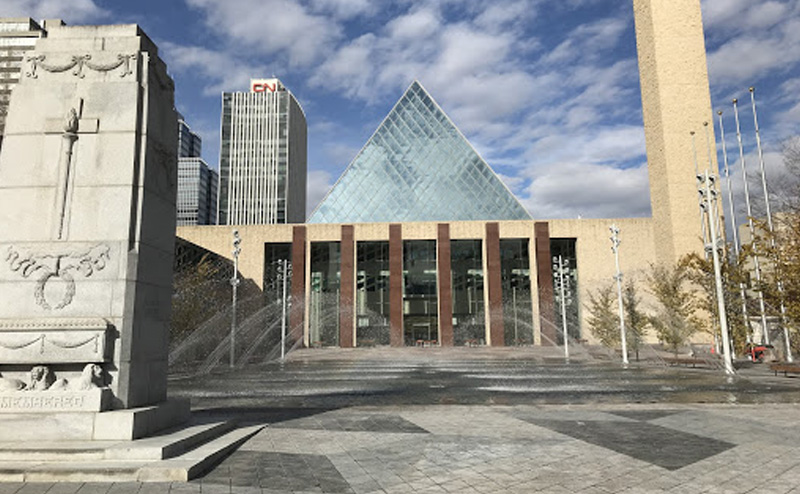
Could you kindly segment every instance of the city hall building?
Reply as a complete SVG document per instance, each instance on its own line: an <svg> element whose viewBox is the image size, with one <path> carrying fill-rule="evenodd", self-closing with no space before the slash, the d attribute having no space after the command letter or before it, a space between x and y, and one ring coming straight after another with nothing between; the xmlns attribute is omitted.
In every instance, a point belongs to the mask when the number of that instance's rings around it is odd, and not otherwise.
<svg viewBox="0 0 800 494"><path fill-rule="evenodd" d="M652 209L651 218L545 220L532 218L419 82L413 82L305 224L179 227L178 237L230 259L233 229L241 235L240 274L262 288L268 301L281 298L278 270L284 260L291 264L289 328L293 337L309 347L390 345L495 346L560 344L563 339L561 313L565 310L570 338L592 340L585 323L588 294L613 282L616 270L608 230L613 223L621 230L620 263L626 277L641 280L651 264L674 263L682 254L703 251L690 132L700 130L712 117L699 0L679 0L680 6L638 0L634 2ZM713 158L698 162L701 168L717 169ZM559 259L564 269L553 268Z"/></svg>

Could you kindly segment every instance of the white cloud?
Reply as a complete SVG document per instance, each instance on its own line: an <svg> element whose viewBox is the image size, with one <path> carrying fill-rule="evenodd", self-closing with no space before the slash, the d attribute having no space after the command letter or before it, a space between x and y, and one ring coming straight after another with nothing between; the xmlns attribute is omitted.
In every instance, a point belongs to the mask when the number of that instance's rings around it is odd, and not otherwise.
<svg viewBox="0 0 800 494"><path fill-rule="evenodd" d="M368 0L311 0L312 9L316 12L328 13L339 19L350 19L374 12L378 7L373 3Z"/></svg>
<svg viewBox="0 0 800 494"><path fill-rule="evenodd" d="M611 165L598 165L558 162L537 168L525 195L521 200L535 218L544 219L587 217L596 218L637 217L650 215L649 185L646 165L622 170Z"/></svg>
<svg viewBox="0 0 800 494"><path fill-rule="evenodd" d="M184 76L206 80L204 88L204 94L210 96L217 96L224 91L240 90L244 91L248 89L250 77L267 76L271 74L264 65L254 65L234 57L228 53L197 46L186 46L164 41L160 45L162 56L165 60L171 73L175 74L177 80Z"/></svg>
<svg viewBox="0 0 800 494"><path fill-rule="evenodd" d="M307 200L306 211L309 216L331 188L333 184L332 176L329 172L321 170L308 171L307 180Z"/></svg>
<svg viewBox="0 0 800 494"><path fill-rule="evenodd" d="M110 12L98 6L93 0L0 0L0 10L4 17L31 17L37 20L59 18L70 24L76 24L97 21L108 17Z"/></svg>
<svg viewBox="0 0 800 494"><path fill-rule="evenodd" d="M800 65L800 4L796 2L771 0L763 2L746 2L739 0L708 0L704 3L707 31L711 41L708 56L709 72L714 86L720 88L746 86L777 73L790 71Z"/></svg>
<svg viewBox="0 0 800 494"><path fill-rule="evenodd" d="M741 19L745 10L752 4L751 0L702 0L703 20L706 28L715 28L719 26L732 25L736 19Z"/></svg>
<svg viewBox="0 0 800 494"><path fill-rule="evenodd" d="M776 150L764 152L764 166L771 208L776 211L788 200L796 198L798 182L798 177L786 169L782 152ZM760 161L756 151L751 151L745 155L748 188L754 217L764 217L766 213L766 205L764 198ZM738 225L746 223L747 214L742 167L738 154L738 148L729 146L729 168L731 176L731 187ZM725 215L729 217L728 182L723 170L721 174L721 189L723 198Z"/></svg>
<svg viewBox="0 0 800 494"><path fill-rule="evenodd" d="M476 25L489 31L497 33L506 30L510 27L516 27L520 22L527 21L536 16L536 8L534 2L527 0L522 0L505 3L491 3L475 20Z"/></svg>
<svg viewBox="0 0 800 494"><path fill-rule="evenodd" d="M390 38L397 40L410 40L431 37L440 27L440 20L437 12L431 9L419 9L419 10L398 17L390 21L387 25L387 30Z"/></svg>
<svg viewBox="0 0 800 494"><path fill-rule="evenodd" d="M223 36L238 46L243 47L249 51L241 55L264 54L285 54L290 66L307 66L315 62L328 52L341 36L341 28L331 17L324 15L316 15L299 3L291 0L186 0L189 5L203 12L206 18L206 25L213 31Z"/></svg>

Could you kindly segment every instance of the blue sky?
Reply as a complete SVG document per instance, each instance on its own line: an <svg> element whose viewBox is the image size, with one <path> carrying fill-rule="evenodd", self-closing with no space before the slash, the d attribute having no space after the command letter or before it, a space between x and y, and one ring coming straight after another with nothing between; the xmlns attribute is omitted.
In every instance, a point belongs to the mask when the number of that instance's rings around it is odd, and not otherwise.
<svg viewBox="0 0 800 494"><path fill-rule="evenodd" d="M611 0L495 0L491 2L468 0L135 0L0 0L3 16L60 17L70 24L139 23L158 45L176 83L176 104L194 130L202 135L205 160L218 166L220 92L247 90L249 78L277 76L295 94L306 112L309 129L309 212L338 177L414 78L421 82L536 218L645 216L649 214L646 161L631 1ZM747 103L742 109L743 132L748 154L753 157L754 136L747 87L755 85L771 184L785 182L780 156L781 142L800 133L800 6L799 0L702 0L714 107L725 110L729 152L736 155L730 99L738 97ZM747 161L753 172L757 160Z"/></svg>

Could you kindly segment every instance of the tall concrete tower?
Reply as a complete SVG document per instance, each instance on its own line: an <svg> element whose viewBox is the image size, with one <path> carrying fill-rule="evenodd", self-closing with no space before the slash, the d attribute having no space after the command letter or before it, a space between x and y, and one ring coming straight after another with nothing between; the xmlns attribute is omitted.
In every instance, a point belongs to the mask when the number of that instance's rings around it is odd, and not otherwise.
<svg viewBox="0 0 800 494"><path fill-rule="evenodd" d="M634 0L636 31L654 232L657 263L672 263L685 253L702 251L702 235L695 172L695 163L690 132L696 132L698 166L701 172L710 166L712 172L717 170L715 144L707 65L700 0ZM708 131L711 153L708 149L704 122L709 122Z"/></svg>

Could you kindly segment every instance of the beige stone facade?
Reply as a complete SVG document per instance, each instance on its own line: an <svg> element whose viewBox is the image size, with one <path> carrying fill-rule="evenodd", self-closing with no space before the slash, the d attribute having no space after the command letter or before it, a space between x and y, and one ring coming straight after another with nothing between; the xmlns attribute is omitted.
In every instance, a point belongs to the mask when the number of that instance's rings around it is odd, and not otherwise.
<svg viewBox="0 0 800 494"><path fill-rule="evenodd" d="M652 210L657 262L672 263L685 253L701 251L703 245L698 240L702 235L698 204L695 164L691 132L695 132L697 163L700 173L709 168L716 173L717 167L713 125L703 125L713 121L700 2L696 0L634 0L637 42Z"/></svg>

